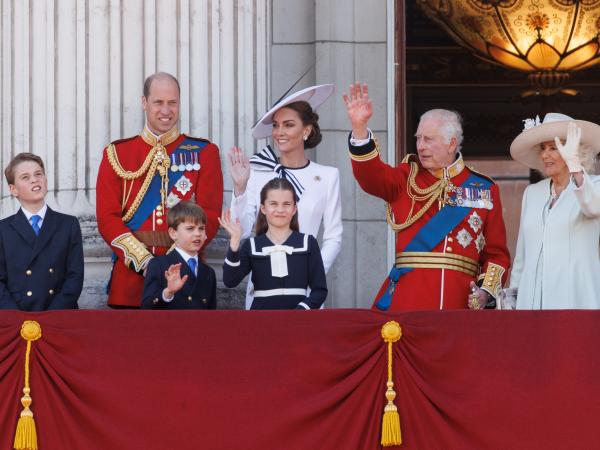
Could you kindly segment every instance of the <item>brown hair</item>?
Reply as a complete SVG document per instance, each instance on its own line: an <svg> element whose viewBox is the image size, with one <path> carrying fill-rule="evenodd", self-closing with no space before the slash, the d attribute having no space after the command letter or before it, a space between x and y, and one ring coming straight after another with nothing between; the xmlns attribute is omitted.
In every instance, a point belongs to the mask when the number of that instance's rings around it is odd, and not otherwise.
<svg viewBox="0 0 600 450"><path fill-rule="evenodd" d="M260 201L261 205L264 205L269 191L274 190L285 190L291 192L294 200L294 205L297 205L296 195L292 184L287 179L281 178L274 178L264 185L260 193ZM268 223L266 217L259 208L259 210L255 230L255 234L258 235L266 233L268 229ZM298 212L296 209L296 212L292 218L290 225L290 229L294 231L299 231Z"/></svg>
<svg viewBox="0 0 600 450"><path fill-rule="evenodd" d="M318 114L313 111L309 103L305 101L299 101L283 106L297 112L304 126L311 126L312 128L310 133L306 141L304 141L304 148L308 149L316 147L321 142L322 138L318 122L319 118Z"/></svg>
<svg viewBox="0 0 600 450"><path fill-rule="evenodd" d="M173 81L176 85L179 93L181 92L179 83L177 79L172 75L166 72L157 72L147 77L144 82L143 91L143 96L147 99L149 98L151 85L154 80L163 80L167 79Z"/></svg>
<svg viewBox="0 0 600 450"><path fill-rule="evenodd" d="M24 162L30 161L38 164L45 173L45 169L43 161L40 157L32 153L27 152L23 152L16 155L9 163L4 172L6 179L9 185L14 185L15 179L15 170L18 165Z"/></svg>
<svg viewBox="0 0 600 450"><path fill-rule="evenodd" d="M206 213L204 211L200 206L193 202L189 201L182 201L176 205L167 212L167 223L169 228L177 229L179 225L187 220L191 221L195 224L199 224L206 225L207 219Z"/></svg>

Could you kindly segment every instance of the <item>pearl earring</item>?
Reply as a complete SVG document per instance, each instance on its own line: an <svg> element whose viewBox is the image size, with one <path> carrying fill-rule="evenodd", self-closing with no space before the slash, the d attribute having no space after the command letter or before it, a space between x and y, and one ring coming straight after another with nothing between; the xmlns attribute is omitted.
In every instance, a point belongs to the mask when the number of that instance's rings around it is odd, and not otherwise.
<svg viewBox="0 0 600 450"><path fill-rule="evenodd" d="M308 137L309 136L305 135L303 137L304 141L307 141Z"/></svg>

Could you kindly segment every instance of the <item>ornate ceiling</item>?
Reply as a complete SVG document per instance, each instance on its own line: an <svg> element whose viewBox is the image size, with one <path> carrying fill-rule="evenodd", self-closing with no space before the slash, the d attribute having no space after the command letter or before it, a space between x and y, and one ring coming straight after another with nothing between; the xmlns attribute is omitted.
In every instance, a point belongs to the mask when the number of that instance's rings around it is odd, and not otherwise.
<svg viewBox="0 0 600 450"><path fill-rule="evenodd" d="M508 157L508 149L511 141L522 129L522 120L548 110L558 110L573 117L600 123L600 67L574 72L568 85L579 92L578 96L557 95L544 102L542 96L521 97L523 93L530 89L523 72L504 68L478 58L456 44L446 32L424 15L414 1L406 1L406 41L407 125L408 135L412 136L420 115L428 109L437 107L457 110L464 116L465 140L464 149L466 154L485 157L489 156ZM408 138L409 149L414 150L414 141Z"/></svg>

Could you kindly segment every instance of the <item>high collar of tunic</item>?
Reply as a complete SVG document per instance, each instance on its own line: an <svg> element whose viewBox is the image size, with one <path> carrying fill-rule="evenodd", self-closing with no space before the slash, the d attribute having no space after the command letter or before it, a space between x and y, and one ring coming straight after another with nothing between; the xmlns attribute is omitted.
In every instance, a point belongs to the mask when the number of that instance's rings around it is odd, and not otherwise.
<svg viewBox="0 0 600 450"><path fill-rule="evenodd" d="M456 159L451 165L447 167L434 170L429 172L435 177L439 179L445 178L448 179L452 178L460 174L464 170L465 166L464 161L460 152L458 152Z"/></svg>
<svg viewBox="0 0 600 450"><path fill-rule="evenodd" d="M164 146L168 145L176 140L180 136L177 126L175 126L165 133L159 136L155 135L152 131L148 129L146 124L141 134L142 139L148 144L154 147L158 144Z"/></svg>

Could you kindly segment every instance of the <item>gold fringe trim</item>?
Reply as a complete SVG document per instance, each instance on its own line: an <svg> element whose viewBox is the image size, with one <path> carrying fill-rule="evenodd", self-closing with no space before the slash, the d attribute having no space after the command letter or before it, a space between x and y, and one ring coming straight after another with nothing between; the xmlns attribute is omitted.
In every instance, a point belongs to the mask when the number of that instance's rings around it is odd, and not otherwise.
<svg viewBox="0 0 600 450"><path fill-rule="evenodd" d="M29 364L32 342L41 338L42 334L41 326L35 321L24 321L21 327L21 337L27 341L27 345L25 361L25 379L23 391L24 394L21 400L23 407L20 417L17 423L13 447L16 450L38 450L36 428L33 413L30 408L32 401L29 382L30 368Z"/></svg>
<svg viewBox="0 0 600 450"><path fill-rule="evenodd" d="M385 447L398 446L402 444L399 413L397 408L393 402L396 396L394 389L392 366L392 345L400 339L402 335L401 327L396 321L389 321L382 326L381 333L383 340L387 343L388 363L388 379L386 384L387 388L385 395L388 402L384 409L382 425L381 445Z"/></svg>

